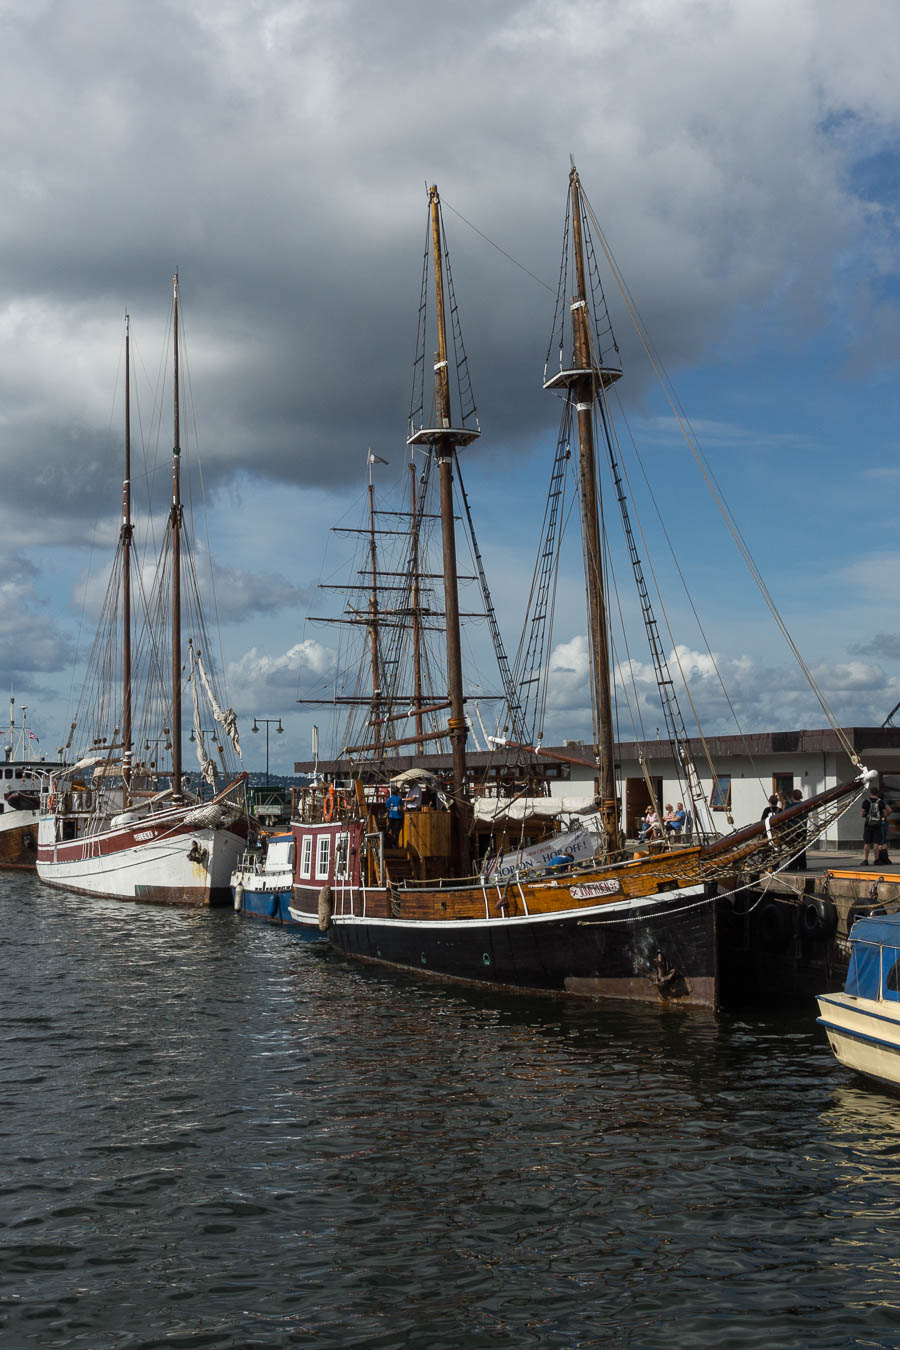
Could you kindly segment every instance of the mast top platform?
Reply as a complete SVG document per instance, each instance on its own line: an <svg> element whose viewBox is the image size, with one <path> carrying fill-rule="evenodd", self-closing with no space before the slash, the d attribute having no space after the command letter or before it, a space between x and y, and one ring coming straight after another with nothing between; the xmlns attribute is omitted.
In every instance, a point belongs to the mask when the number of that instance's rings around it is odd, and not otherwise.
<svg viewBox="0 0 900 1350"><path fill-rule="evenodd" d="M429 428L423 427L415 430L407 439L406 445L439 445L446 442L451 442L458 447L465 447L480 437L481 431L467 428L437 427Z"/></svg>
<svg viewBox="0 0 900 1350"><path fill-rule="evenodd" d="M586 378L591 379L597 387L608 388L622 377L623 371L616 367L597 366L589 368L573 368L560 370L544 382L542 387L546 390L555 389L561 387L569 387Z"/></svg>

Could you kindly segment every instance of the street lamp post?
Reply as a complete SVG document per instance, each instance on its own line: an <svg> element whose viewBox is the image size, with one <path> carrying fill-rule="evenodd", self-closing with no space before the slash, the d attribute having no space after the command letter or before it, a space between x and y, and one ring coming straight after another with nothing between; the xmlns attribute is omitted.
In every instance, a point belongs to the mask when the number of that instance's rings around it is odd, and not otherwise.
<svg viewBox="0 0 900 1350"><path fill-rule="evenodd" d="M266 730L266 764L265 785L268 786L269 780L269 725L276 725L276 730L278 734L283 734L284 729L281 718L275 719L255 718L251 729L253 733L258 733L260 729L258 723L264 723Z"/></svg>

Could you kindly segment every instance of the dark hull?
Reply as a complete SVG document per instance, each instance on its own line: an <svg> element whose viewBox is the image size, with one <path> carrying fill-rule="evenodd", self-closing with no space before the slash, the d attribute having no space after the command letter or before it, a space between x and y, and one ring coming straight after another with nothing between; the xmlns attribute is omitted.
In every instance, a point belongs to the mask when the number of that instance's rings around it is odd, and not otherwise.
<svg viewBox="0 0 900 1350"><path fill-rule="evenodd" d="M0 869L35 870L37 859L38 819L36 811L27 815L23 824L14 826L0 832Z"/></svg>
<svg viewBox="0 0 900 1350"><path fill-rule="evenodd" d="M541 994L584 999L624 999L712 1008L718 1005L715 905L681 893L628 907L611 905L562 914L518 918L429 922L335 915L328 933L334 947L348 956L411 970L434 977Z"/></svg>
<svg viewBox="0 0 900 1350"><path fill-rule="evenodd" d="M846 938L846 917L841 909L833 915L840 925L810 923L803 906L816 898L809 895L800 904L760 897L752 891L736 910L727 900L718 902L718 936L721 1003L731 1006L807 1002L818 994L842 990L848 966L849 948Z"/></svg>
<svg viewBox="0 0 900 1350"><path fill-rule="evenodd" d="M324 941L326 935L319 930L317 918L313 917L308 921L300 922L291 915L292 891L256 891L244 890L239 904L235 899L235 911L246 917L281 927L302 940L309 941Z"/></svg>

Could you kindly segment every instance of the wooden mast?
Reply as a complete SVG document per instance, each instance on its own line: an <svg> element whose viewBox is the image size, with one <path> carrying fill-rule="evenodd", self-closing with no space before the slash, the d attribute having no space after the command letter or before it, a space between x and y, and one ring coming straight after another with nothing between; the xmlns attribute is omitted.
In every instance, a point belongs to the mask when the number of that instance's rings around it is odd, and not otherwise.
<svg viewBox="0 0 900 1350"><path fill-rule="evenodd" d="M125 354L125 471L123 487L123 515L120 535L123 557L122 603L123 643L122 769L125 805L130 803L132 767L132 662L131 639L131 553L133 534L131 510L130 382L130 317L126 313Z"/></svg>
<svg viewBox="0 0 900 1350"><path fill-rule="evenodd" d="M464 791L466 775L465 745L467 736L464 708L455 531L453 504L453 468L456 445L451 436L437 441L443 551L448 691L451 706L448 727L451 741L454 797L460 802ZM443 284L443 264L440 225L439 198L436 186L432 186L429 193L431 217L438 343L439 348L435 365L438 427L446 431L452 427Z"/></svg>
<svg viewBox="0 0 900 1350"><path fill-rule="evenodd" d="M377 557L375 522L374 489L371 451L369 457L369 481L368 488L371 588L369 600L369 624L371 655L372 707L372 720L375 724L375 750L377 756L382 738L381 703L381 676L379 656L379 627Z"/></svg>
<svg viewBox="0 0 900 1350"><path fill-rule="evenodd" d="M172 554L172 733L172 790L175 797L182 796L182 735L181 624L181 531L183 515L180 485L180 462L181 456L179 410L179 340L178 273L173 280L174 411L172 504L170 514Z"/></svg>
<svg viewBox="0 0 900 1350"><path fill-rule="evenodd" d="M417 735L421 738L424 729L422 709L421 628L419 565L419 524L417 510L417 484L414 454L412 451L409 465L410 473L411 497L411 569L412 591L411 595L413 662L413 676L415 723ZM424 743L419 743L416 748L421 753L424 749Z"/></svg>
<svg viewBox="0 0 900 1350"><path fill-rule="evenodd" d="M582 534L584 547L593 702L596 720L596 747L601 818L611 851L619 851L623 845L616 788L614 736L610 678L608 622L604 585L598 478L594 452L593 406L598 384L611 383L621 372L597 368L592 357L583 244L580 179L573 164L570 174L570 185L576 293L571 303L573 343L573 369L567 373L570 395L574 399L577 419Z"/></svg>
<svg viewBox="0 0 900 1350"><path fill-rule="evenodd" d="M479 436L479 431L452 425L446 323L439 195L436 186L430 186L429 193L438 349L434 365L436 426L420 428L408 437L408 445L429 444L436 459L439 471L446 637L447 694L450 705L447 733L451 743L455 833L453 848L455 864L460 873L469 868L467 817L465 806L467 724L464 716L460 622L453 499L453 466L457 448L468 444Z"/></svg>

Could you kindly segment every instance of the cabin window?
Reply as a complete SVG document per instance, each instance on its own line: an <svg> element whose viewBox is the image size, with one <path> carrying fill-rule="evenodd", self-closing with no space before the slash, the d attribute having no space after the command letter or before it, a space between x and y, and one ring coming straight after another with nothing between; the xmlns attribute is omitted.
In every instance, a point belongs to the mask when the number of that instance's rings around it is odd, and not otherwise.
<svg viewBox="0 0 900 1350"><path fill-rule="evenodd" d="M897 959L897 952L889 952L895 958L887 970L884 982L886 995L894 994L894 999L891 1001L896 1001L900 995L900 959ZM884 956L886 959L889 955L888 949L884 949Z"/></svg>
<svg viewBox="0 0 900 1350"><path fill-rule="evenodd" d="M312 835L305 835L302 840L302 847L299 874L301 878L310 878L312 870L312 853L313 839Z"/></svg>
<svg viewBox="0 0 900 1350"><path fill-rule="evenodd" d="M14 776L14 770L9 768L5 769L5 779L12 779Z"/></svg>
<svg viewBox="0 0 900 1350"><path fill-rule="evenodd" d="M710 797L710 807L715 810L729 810L731 806L731 775L719 774L713 781Z"/></svg>
<svg viewBox="0 0 900 1350"><path fill-rule="evenodd" d="M335 843L335 879L349 879L350 838L349 833L344 832L337 835Z"/></svg>
<svg viewBox="0 0 900 1350"><path fill-rule="evenodd" d="M329 869L331 837L327 834L321 834L318 839L316 862L316 879L322 879L327 878Z"/></svg>

